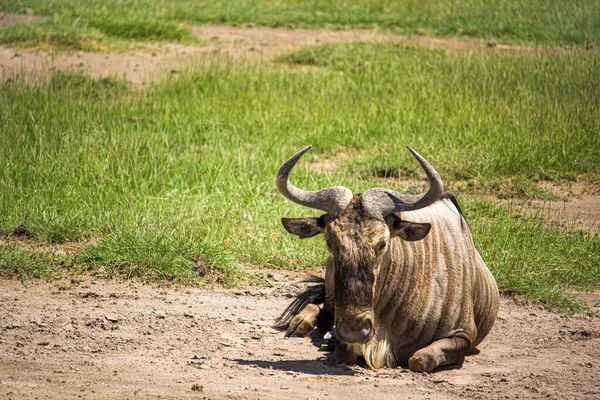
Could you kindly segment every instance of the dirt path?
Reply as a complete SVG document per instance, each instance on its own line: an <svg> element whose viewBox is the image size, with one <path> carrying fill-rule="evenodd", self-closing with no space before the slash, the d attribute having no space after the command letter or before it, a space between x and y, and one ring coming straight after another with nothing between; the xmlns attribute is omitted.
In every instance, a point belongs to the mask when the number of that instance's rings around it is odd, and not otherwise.
<svg viewBox="0 0 600 400"><path fill-rule="evenodd" d="M0 81L6 81L16 74L26 75L30 79L34 80L42 78L55 69L81 71L95 78L116 77L122 78L137 86L142 86L158 81L167 74L174 73L187 66L192 60L204 57L212 53L225 53L238 57L272 57L292 48L308 45L337 42L363 42L368 41L404 43L423 47L461 51L555 52L566 50L558 48L550 48L504 45L493 42L486 43L467 38L436 38L428 36L409 36L363 30L320 30L244 27L210 25L190 27L193 35L206 39L208 44L195 46L176 44L153 45L146 51L132 51L124 53L54 52L31 49L20 49L0 46ZM32 15L0 14L0 27L22 23L31 23L40 21L40 17Z"/></svg>
<svg viewBox="0 0 600 400"><path fill-rule="evenodd" d="M191 27L191 32L196 36L211 40L219 40L232 41L237 43L253 45L255 50L266 50L275 48L278 53L282 49L304 46L338 42L382 42L403 43L421 47L459 51L493 51L516 52L562 52L566 49L543 47L519 46L499 44L493 41L487 42L478 41L467 37L462 38L458 37L439 38L422 35L412 35L412 36L366 30L335 30L313 29L292 29L255 27L251 25L246 27L234 26L208 25Z"/></svg>
<svg viewBox="0 0 600 400"><path fill-rule="evenodd" d="M503 299L499 319L489 337L480 347L481 353L468 357L462 369L450 369L431 374L419 374L400 369L371 371L359 367L351 368L334 365L331 354L322 352L307 338L283 339L283 335L268 326L289 301L288 295L298 288L290 285L273 289L253 289L246 291L191 289L166 289L132 283L102 281L77 284L70 288L33 282L25 286L15 281L1 281L0 286L0 398L22 399L27 398L181 398L236 399L398 398L417 399L478 398L539 398L600 399L600 323L598 319L573 318Z"/></svg>

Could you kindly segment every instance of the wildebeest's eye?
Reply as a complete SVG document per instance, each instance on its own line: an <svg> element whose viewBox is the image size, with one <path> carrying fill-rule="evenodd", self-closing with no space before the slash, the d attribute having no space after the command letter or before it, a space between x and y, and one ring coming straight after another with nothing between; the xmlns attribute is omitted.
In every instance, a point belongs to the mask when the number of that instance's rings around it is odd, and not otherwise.
<svg viewBox="0 0 600 400"><path fill-rule="evenodd" d="M385 248L387 244L385 240L383 240L378 244L377 249L380 251L384 249L385 249Z"/></svg>

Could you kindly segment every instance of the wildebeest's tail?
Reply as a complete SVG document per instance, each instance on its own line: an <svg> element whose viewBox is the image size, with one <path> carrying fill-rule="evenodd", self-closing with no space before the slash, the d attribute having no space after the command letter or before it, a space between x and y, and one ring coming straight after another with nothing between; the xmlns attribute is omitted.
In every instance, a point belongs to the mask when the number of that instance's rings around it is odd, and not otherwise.
<svg viewBox="0 0 600 400"><path fill-rule="evenodd" d="M281 330L286 330L293 318L309 304L315 304L319 305L325 303L325 279L314 275L311 275L300 283L316 283L316 285L308 286L305 291L301 292L296 298L283 312L275 321L273 328Z"/></svg>

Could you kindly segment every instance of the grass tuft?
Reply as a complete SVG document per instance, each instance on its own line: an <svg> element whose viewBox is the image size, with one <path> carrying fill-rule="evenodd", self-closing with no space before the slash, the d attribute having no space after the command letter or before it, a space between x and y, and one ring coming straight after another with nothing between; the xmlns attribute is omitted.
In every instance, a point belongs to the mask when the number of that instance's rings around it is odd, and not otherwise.
<svg viewBox="0 0 600 400"><path fill-rule="evenodd" d="M155 234L143 233L136 233L119 236L107 239L96 245L87 247L76 255L77 262L93 266L100 269L101 273L111 276L135 277L153 280L159 280L190 284L199 282L214 283L230 286L237 284L242 276L239 270L225 254L201 242L179 239L160 233Z"/></svg>
<svg viewBox="0 0 600 400"><path fill-rule="evenodd" d="M64 256L51 253L24 249L18 246L10 246L0 245L0 278L6 279L9 278L25 279L38 278L49 280L56 280L62 278L68 269L72 267L72 261L69 256Z"/></svg>
<svg viewBox="0 0 600 400"><path fill-rule="evenodd" d="M79 28L65 25L57 25L51 22L43 22L39 23L24 25L15 25L0 30L0 44L28 48L37 48L43 50L71 50L94 51L110 51L115 50L117 46L106 41L101 33L95 30L89 30L83 31Z"/></svg>
<svg viewBox="0 0 600 400"><path fill-rule="evenodd" d="M114 52L138 46L143 42L167 42L198 43L201 41L194 37L187 28L176 22L162 21L149 21L141 19L132 19L125 17L108 16L88 19L81 17L74 20L68 16L54 15L51 20L23 25L15 25L0 29L0 44L28 48L37 48L43 50L109 52Z"/></svg>
<svg viewBox="0 0 600 400"><path fill-rule="evenodd" d="M114 17L106 19L92 20L88 22L88 26L100 32L109 37L124 39L152 41L167 41L188 42L193 40L189 30L173 22L134 20Z"/></svg>
<svg viewBox="0 0 600 400"><path fill-rule="evenodd" d="M519 211L487 201L463 201L465 212L470 221L470 225L478 248L497 280L500 290L504 292L520 294L554 307L574 309L582 309L577 299L564 290L566 286L578 290L597 290L600 279L600 239L596 236L587 236L557 232L545 227L543 215L524 217Z"/></svg>

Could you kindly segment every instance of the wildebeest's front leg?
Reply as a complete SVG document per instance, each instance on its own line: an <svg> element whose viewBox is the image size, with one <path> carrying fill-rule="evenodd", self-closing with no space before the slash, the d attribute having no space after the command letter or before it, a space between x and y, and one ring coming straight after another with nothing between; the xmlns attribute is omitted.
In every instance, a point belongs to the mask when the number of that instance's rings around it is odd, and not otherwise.
<svg viewBox="0 0 600 400"><path fill-rule="evenodd" d="M464 361L466 355L471 346L471 342L467 335L463 333L447 338L437 340L428 346L417 351L413 355L408 361L410 370L417 372L428 372L440 366L455 364L461 365Z"/></svg>

